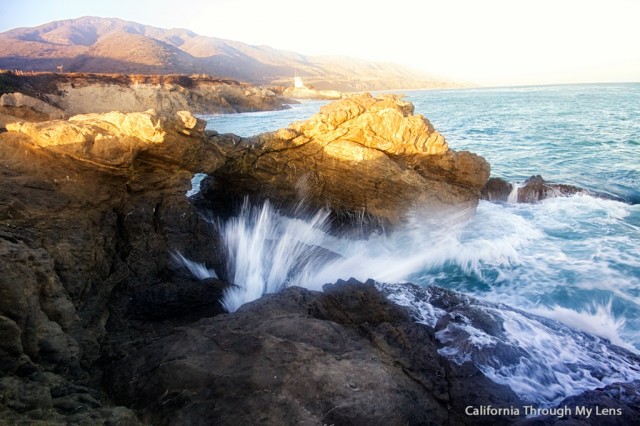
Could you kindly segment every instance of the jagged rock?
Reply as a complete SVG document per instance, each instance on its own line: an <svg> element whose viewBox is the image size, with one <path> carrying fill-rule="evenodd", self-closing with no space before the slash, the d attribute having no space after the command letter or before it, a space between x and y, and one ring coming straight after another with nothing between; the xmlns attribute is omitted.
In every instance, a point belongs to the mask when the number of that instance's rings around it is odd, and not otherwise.
<svg viewBox="0 0 640 426"><path fill-rule="evenodd" d="M488 178L490 166L483 158L468 152L456 152L449 149L445 140L422 115L413 115L413 105L393 96L375 98L367 94L346 99L324 106L319 113L304 122L294 123L287 129L260 135L239 145L236 156L215 172L212 179L205 183L202 196L220 210L248 194L252 199L268 198L280 205L296 204L303 199L312 208L330 207L336 217L370 218L383 224L398 224L412 208L419 206L435 215L450 216L461 211L465 213L473 212L477 204L480 190Z"/></svg>
<svg viewBox="0 0 640 426"><path fill-rule="evenodd" d="M188 111L180 111L170 118L150 110L145 112L124 113L118 112L95 114L76 115L67 120L48 121L41 123L18 122L6 125L9 131L24 133L37 148L45 148L49 151L66 155L78 160L100 167L125 169L133 164L137 157L142 153L170 164L177 164L184 168L198 168L202 170L214 170L223 162L216 146L203 144L205 121L196 118Z"/></svg>
<svg viewBox="0 0 640 426"><path fill-rule="evenodd" d="M170 334L113 358L106 374L111 393L118 403L131 402L147 422L154 424L198 424L204 421L215 424L282 423L293 424L483 424L483 419L465 417L464 406L471 405L516 406L522 404L507 387L493 383L472 366L451 364L437 353L438 347L432 330L413 321L405 309L391 303L370 283L351 281L325 286L324 293L293 287L246 305L233 314L225 314L176 329ZM511 422L509 418L491 417L484 424L503 424Z"/></svg>
<svg viewBox="0 0 640 426"><path fill-rule="evenodd" d="M224 161L219 148L208 142L202 123L189 113L182 113L171 119L148 112L127 114L115 113L77 117L68 121L13 125L15 130L0 134L0 378L18 377L0 384L0 423L18 424L42 421L75 424L101 424L120 421L124 424L138 424L135 414L126 408L114 406L101 390L101 368L95 364L101 355L104 338L114 330L129 329L132 321L142 321L143 325L167 320L173 326L221 311L213 299L224 287L188 280L171 259L169 252L177 250L197 261L205 261L207 254L215 252L215 245L206 223L184 196L194 172L210 172ZM91 396L53 396L59 386L49 381L34 386L34 374L46 374L71 386L83 386L91 390ZM126 339L112 345L125 348ZM205 297L206 289L212 290L212 297ZM46 401L39 396L52 394ZM94 143L102 137L103 145Z"/></svg>
<svg viewBox="0 0 640 426"><path fill-rule="evenodd" d="M513 185L501 178L495 177L491 177L484 186L481 191L481 198L488 201L499 202L505 202L508 200L509 196L513 189Z"/></svg>
<svg viewBox="0 0 640 426"><path fill-rule="evenodd" d="M547 198L551 198L559 196L567 196L579 193L587 194L589 192L581 188L570 185L560 184L552 184L547 182L538 174L527 179L522 186L518 188L517 201L521 203L534 203Z"/></svg>
<svg viewBox="0 0 640 426"><path fill-rule="evenodd" d="M488 201L499 202L508 202L510 194L513 197L512 202L525 203L535 203L548 198L552 198L562 196L570 196L576 194L587 194L594 197L622 201L626 200L604 193L590 191L573 185L549 183L538 174L529 178L520 186L514 191L513 185L501 178L494 177L490 178L482 189L481 194L481 198Z"/></svg>
<svg viewBox="0 0 640 426"><path fill-rule="evenodd" d="M535 417L518 422L518 426L537 426L566 425L579 426L586 425L609 426L623 426L640 424L640 381L635 381L628 383L616 383L564 399L556 407L560 408L569 407L571 414L561 418L551 415ZM576 412L578 407L582 409L580 413ZM585 414L587 409L590 413L589 417Z"/></svg>

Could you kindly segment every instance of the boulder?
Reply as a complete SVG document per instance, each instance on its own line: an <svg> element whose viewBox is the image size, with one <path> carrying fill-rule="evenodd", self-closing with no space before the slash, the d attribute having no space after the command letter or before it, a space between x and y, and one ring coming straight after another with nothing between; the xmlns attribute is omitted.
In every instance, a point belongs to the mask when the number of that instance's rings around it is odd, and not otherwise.
<svg viewBox="0 0 640 426"><path fill-rule="evenodd" d="M302 201L310 208L331 208L335 219L364 218L383 225L392 225L400 223L413 208L427 211L429 217L442 216L448 218L457 213L472 214L477 205L480 191L489 176L489 165L483 158L471 153L450 150L445 140L422 115L413 115L413 105L394 96L375 97L367 94L341 100L324 106L319 113L304 122L294 123L288 128L243 141L223 167L215 171L208 183L204 183L202 197L212 203L211 208L221 210L248 195L255 200L268 198L279 206L297 206Z"/></svg>
<svg viewBox="0 0 640 426"><path fill-rule="evenodd" d="M497 202L507 202L510 194L513 189L513 185L505 180L501 178L495 177L490 177L484 186L481 191L481 198L488 201Z"/></svg>
<svg viewBox="0 0 640 426"><path fill-rule="evenodd" d="M241 308L233 314L223 314L182 327L155 341L112 357L105 377L111 394L119 403L131 403L146 421L152 424L254 424L258 423L311 424L505 424L514 419L494 417L485 420L464 416L464 406L471 405L518 406L522 403L507 387L491 382L470 364L460 366L449 362L437 353L438 346L431 328L414 322L405 309L390 302L378 292L373 284L351 281L325 286L324 292L316 292L293 286L278 294L271 294Z"/></svg>
<svg viewBox="0 0 640 426"><path fill-rule="evenodd" d="M590 192L575 186L563 184L552 184L546 181L538 174L527 179L522 186L518 188L517 201L521 203L534 203L547 198L551 198L559 196L567 196L580 193L587 194Z"/></svg>

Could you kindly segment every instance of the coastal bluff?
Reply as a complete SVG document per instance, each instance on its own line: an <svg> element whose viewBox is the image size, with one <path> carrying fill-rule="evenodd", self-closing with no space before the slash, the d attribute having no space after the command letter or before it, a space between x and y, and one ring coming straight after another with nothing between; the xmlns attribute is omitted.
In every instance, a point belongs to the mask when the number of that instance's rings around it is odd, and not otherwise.
<svg viewBox="0 0 640 426"><path fill-rule="evenodd" d="M73 73L60 74L52 73L15 73L6 71L0 73L0 128L11 122L22 121L42 121L69 117L78 114L112 112L138 112L153 109L168 115L184 110L197 114L232 113L286 109L285 99L269 90L230 79L217 78L203 75L140 75Z"/></svg>

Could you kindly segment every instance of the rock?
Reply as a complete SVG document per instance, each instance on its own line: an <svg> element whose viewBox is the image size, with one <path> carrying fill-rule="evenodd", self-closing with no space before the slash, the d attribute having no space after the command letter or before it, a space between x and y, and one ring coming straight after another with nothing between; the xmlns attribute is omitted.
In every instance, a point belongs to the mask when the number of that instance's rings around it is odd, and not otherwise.
<svg viewBox="0 0 640 426"><path fill-rule="evenodd" d="M494 177L490 178L482 189L481 194L481 198L488 201L499 202L504 202L535 203L550 198L580 194L584 194L599 198L607 199L625 202L625 200L619 197L604 193L591 191L571 185L550 183L542 178L539 174L529 178L514 192L513 185L501 178ZM510 195L513 199L509 200Z"/></svg>
<svg viewBox="0 0 640 426"><path fill-rule="evenodd" d="M15 359L19 362L3 364L0 368L13 373L21 363L27 361L20 356L24 353L30 360L50 365L58 369L74 370L79 368L79 346L73 334L78 333L78 339L83 337L75 309L64 289L53 271L53 262L46 250L30 248L25 242L8 240L2 235L0 249L0 265L11 265L10 269L5 266L0 278L0 331L3 343L0 347L0 357Z"/></svg>
<svg viewBox="0 0 640 426"><path fill-rule="evenodd" d="M115 112L100 114L89 114L73 116L67 121L59 120L40 123L12 123L7 125L7 130L27 134L35 147L45 148L49 151L66 155L78 160L100 167L112 169L126 169L142 154L161 160L169 164L178 164L184 168L216 169L222 162L219 151L216 147L203 144L205 121L196 118L188 111L180 111L172 118L160 115L152 110L144 112L125 113Z"/></svg>
<svg viewBox="0 0 640 426"><path fill-rule="evenodd" d="M430 217L442 216L449 219L456 214L473 212L478 202L480 190L488 178L489 166L484 159L468 152L456 152L449 149L445 140L423 116L413 114L413 105L393 96L375 98L367 94L346 99L327 105L307 121L293 124L288 129L260 135L242 144L224 166L217 170L203 187L202 197L217 211L222 211L226 206L238 204L246 194L256 201L267 197L279 206L296 205L302 200L311 208L331 208L336 224L357 217L384 225L396 224L404 219L408 212L417 207L430 212Z"/></svg>
<svg viewBox="0 0 640 426"><path fill-rule="evenodd" d="M224 261L210 223L185 196L194 172L209 174L230 186L217 188L223 199L250 187L258 193L267 186L256 177L279 177L278 168L287 176L275 194L284 197L288 191L348 214L363 214L357 197L366 197L365 214L397 218L416 200L458 206L458 201L473 206L489 171L485 161L469 153L453 153L427 121L413 115L412 105L395 98L364 97L345 100L345 108L328 107L315 120L252 139L203 131L203 123L188 112L167 115L153 112L88 114L68 120L34 124L16 124L0 136L0 424L175 424L284 422L308 424L475 424L463 415L465 405L517 406L521 403L509 389L491 382L470 364L457 365L438 355L437 328L416 324L405 309L387 301L371 284L352 282L326 286L323 294L294 287L244 306L235 315L222 314L216 301L229 284L215 279L196 280L188 277L169 253L177 252L217 270ZM480 312L464 311L475 323L492 333L498 327ZM439 331L462 327L453 313L437 325ZM314 196L314 173L324 179L327 189ZM440 306L464 309L455 297L444 298ZM404 202L392 213L383 209L385 202ZM490 417L485 423L509 423L517 419ZM254 159L260 165L256 170L245 162Z"/></svg>
<svg viewBox="0 0 640 426"><path fill-rule="evenodd" d="M60 376L52 373L37 372L26 378L11 376L0 377L0 424L54 424L105 425L114 424L136 426L141 424L132 410L122 406L108 406L103 395L94 390L72 384Z"/></svg>
<svg viewBox="0 0 640 426"><path fill-rule="evenodd" d="M46 114L45 120L59 119L74 115L92 113L105 113L113 111L138 112L154 109L166 115L172 115L182 110L187 110L197 114L230 113L287 109L284 99L269 90L232 80L215 78L201 75L138 75L74 73L52 73L22 74L4 73L0 77L3 81L5 89L11 91L0 98L0 115L5 108L25 109ZM4 93L0 87L0 94Z"/></svg>
<svg viewBox="0 0 640 426"><path fill-rule="evenodd" d="M562 408L567 407L571 408L571 414L560 418L556 416L540 416L524 420L516 424L524 426L576 425L622 426L640 424L640 381L625 383L616 383L564 399L555 407ZM589 410L590 415L587 419L585 412L577 413L576 407Z"/></svg>
<svg viewBox="0 0 640 426"><path fill-rule="evenodd" d="M210 143L199 120L186 112L173 117L147 112L79 116L67 121L53 121L36 124L14 124L11 130L0 136L0 378L17 378L5 382L0 393L0 424L17 424L43 421L73 424L102 424L117 421L127 424L138 424L135 414L127 408L115 406L101 390L101 368L98 362L104 347L126 348L127 339L140 328L149 333L163 321L174 326L218 313L216 302L225 283L197 283L185 278L168 253L176 249L198 262L217 249L206 222L184 196L194 172L210 172L224 162L220 148ZM75 395L52 396L61 387L81 386L89 390ZM122 336L122 340L114 343L105 337L112 335ZM34 376L49 378L36 386ZM46 402L41 395L52 395Z"/></svg>
<svg viewBox="0 0 640 426"><path fill-rule="evenodd" d="M508 201L509 196L513 189L513 185L501 178L495 177L490 177L481 191L481 198L488 201L499 202L504 202Z"/></svg>
<svg viewBox="0 0 640 426"><path fill-rule="evenodd" d="M24 94L19 92L13 93L4 93L0 98L0 106L6 107L21 108L28 109L45 114L48 120L62 119L66 117L66 113L62 109L44 101Z"/></svg>
<svg viewBox="0 0 640 426"><path fill-rule="evenodd" d="M374 285L351 281L325 287L324 293L293 287L244 306L234 314L224 314L176 329L171 334L112 359L105 376L112 395L119 403L132 402L145 420L153 424L197 424L205 420L214 424L276 423L301 424L478 424L464 415L464 407L469 404L517 405L522 404L508 388L491 382L470 365L460 366L449 363L436 352L438 348L432 330L413 321L405 309L391 303L377 291ZM493 417L484 424L508 423L510 419ZM468 389L477 390L472 398Z"/></svg>
<svg viewBox="0 0 640 426"><path fill-rule="evenodd" d="M571 185L557 184L551 184L546 181L539 175L535 175L526 180L522 186L518 188L517 200L521 203L534 203L547 198L551 198L559 196L567 196L579 193L589 194L589 192L583 189Z"/></svg>

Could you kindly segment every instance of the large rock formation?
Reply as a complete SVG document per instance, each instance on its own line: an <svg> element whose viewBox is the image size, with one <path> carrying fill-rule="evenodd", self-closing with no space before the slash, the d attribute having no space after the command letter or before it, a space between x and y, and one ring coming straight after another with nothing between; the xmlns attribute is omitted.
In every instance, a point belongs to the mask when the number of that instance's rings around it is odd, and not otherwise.
<svg viewBox="0 0 640 426"><path fill-rule="evenodd" d="M139 421L130 409L113 406L101 388L101 370L96 363L101 355L101 341L111 330L132 325L128 322L171 318L173 325L221 312L217 301L226 284L213 280L201 282L184 275L171 259L171 250L178 250L197 260L215 250L206 224L184 196L194 171L211 171L220 165L219 148L208 143L202 129L204 124L187 112L171 118L147 112L77 117L68 121L9 125L12 130L0 136L0 376L0 424L43 421L77 424L135 424Z"/></svg>
<svg viewBox="0 0 640 426"><path fill-rule="evenodd" d="M140 412L144 420L156 425L209 423L223 425L256 423L310 425L327 424L413 424L504 424L514 420L504 417L477 419L464 415L467 405L520 406L521 402L508 388L491 382L470 364L459 365L448 362L437 353L438 346L433 329L415 323L406 310L386 300L371 283L365 284L353 280L325 287L323 293L293 287L244 306L238 312L202 320L174 331L150 343L140 342L112 357L108 370L110 392L120 404L129 403Z"/></svg>
<svg viewBox="0 0 640 426"><path fill-rule="evenodd" d="M213 201L217 210L234 203L234 198L247 194L253 199L268 198L280 205L291 205L303 201L312 208L330 208L338 218L369 218L384 225L399 223L415 206L429 212L431 217L473 212L478 202L480 190L488 178L490 166L483 158L471 153L450 151L445 140L422 115L414 115L413 105L394 96L374 97L366 94L346 99L324 106L319 113L304 122L294 123L288 128L240 142L235 155L216 171L203 192L203 197Z"/></svg>

